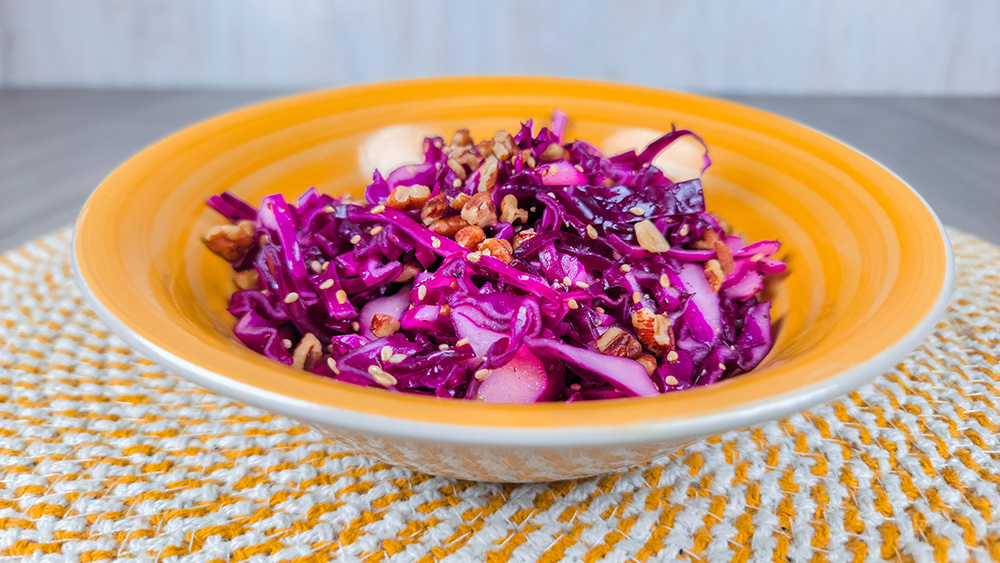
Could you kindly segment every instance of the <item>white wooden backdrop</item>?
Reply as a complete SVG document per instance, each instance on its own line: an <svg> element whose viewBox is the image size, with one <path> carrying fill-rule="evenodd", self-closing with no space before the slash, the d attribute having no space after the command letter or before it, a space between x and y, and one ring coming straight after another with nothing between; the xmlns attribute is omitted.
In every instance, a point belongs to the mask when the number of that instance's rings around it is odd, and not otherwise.
<svg viewBox="0 0 1000 563"><path fill-rule="evenodd" d="M0 87L74 86L141 88L259 88L296 89L448 74L511 74L554 75L618 81L675 89L740 93L887 93L994 95L1000 93L1000 0L771 0L764 2L712 0L489 0L351 0L0 0Z"/></svg>

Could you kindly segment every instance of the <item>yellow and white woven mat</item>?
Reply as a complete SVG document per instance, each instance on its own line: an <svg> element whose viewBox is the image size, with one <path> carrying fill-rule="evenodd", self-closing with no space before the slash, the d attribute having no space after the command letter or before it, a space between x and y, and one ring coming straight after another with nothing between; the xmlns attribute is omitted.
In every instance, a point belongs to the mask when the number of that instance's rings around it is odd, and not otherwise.
<svg viewBox="0 0 1000 563"><path fill-rule="evenodd" d="M919 349L875 382L837 400L777 422L704 440L646 467L599 477L551 484L505 485L454 481L395 468L346 451L293 422L197 388L140 357L110 333L83 304L69 274L67 233L60 231L0 257L0 560L57 561L385 561L389 562L542 561L592 562L657 561L679 557L696 561L1000 560L1000 249L968 235L951 232L958 265L958 288L945 319Z"/></svg>

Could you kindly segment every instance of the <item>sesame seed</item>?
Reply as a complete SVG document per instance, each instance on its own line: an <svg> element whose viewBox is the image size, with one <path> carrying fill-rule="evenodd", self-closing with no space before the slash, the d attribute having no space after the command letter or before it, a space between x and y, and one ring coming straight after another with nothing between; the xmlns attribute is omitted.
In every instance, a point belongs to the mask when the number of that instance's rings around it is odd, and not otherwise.
<svg viewBox="0 0 1000 563"><path fill-rule="evenodd" d="M310 268L316 273L320 273L322 270L322 264L317 260L313 260L310 264Z"/></svg>
<svg viewBox="0 0 1000 563"><path fill-rule="evenodd" d="M622 272L626 272L626 273L631 271L631 266L628 264L623 264L619 267Z"/></svg>
<svg viewBox="0 0 1000 563"><path fill-rule="evenodd" d="M336 292L335 296L338 303L342 305L347 302L347 295L345 290L341 289Z"/></svg>
<svg viewBox="0 0 1000 563"><path fill-rule="evenodd" d="M401 353L394 353L388 360L389 363L397 364L403 362L407 356Z"/></svg>
<svg viewBox="0 0 1000 563"><path fill-rule="evenodd" d="M752 256L750 260L752 262L758 262L762 260L765 256L761 253L757 253Z"/></svg>
<svg viewBox="0 0 1000 563"><path fill-rule="evenodd" d="M393 350L391 346L387 345L381 348L380 353L380 357L382 360L384 362L389 360L393 354Z"/></svg>
<svg viewBox="0 0 1000 563"><path fill-rule="evenodd" d="M287 305L293 303L299 299L299 294L295 292L290 292L285 296L284 301Z"/></svg>
<svg viewBox="0 0 1000 563"><path fill-rule="evenodd" d="M322 272L326 272L330 264L330 262L324 262L322 268Z"/></svg>
<svg viewBox="0 0 1000 563"><path fill-rule="evenodd" d="M435 248L440 248L441 246L441 240L436 237L432 237L431 242L432 247Z"/></svg>
<svg viewBox="0 0 1000 563"><path fill-rule="evenodd" d="M724 363L719 363L718 365L719 369L724 370L726 369L726 367Z"/></svg>
<svg viewBox="0 0 1000 563"><path fill-rule="evenodd" d="M361 236L360 234L356 234L350 239L350 243L353 244L358 244L361 240Z"/></svg>
<svg viewBox="0 0 1000 563"><path fill-rule="evenodd" d="M417 293L418 299L418 300L422 300L426 297L427 293L427 289L426 286L421 285L418 289Z"/></svg>
<svg viewBox="0 0 1000 563"><path fill-rule="evenodd" d="M352 330L356 332L360 330L361 327L359 322L356 321L351 323Z"/></svg>
<svg viewBox="0 0 1000 563"><path fill-rule="evenodd" d="M671 285L669 278L666 274L662 274L660 277L659 282L662 288L669 288Z"/></svg>
<svg viewBox="0 0 1000 563"><path fill-rule="evenodd" d="M444 351L449 349L451 347L446 343L441 343L438 348L440 351Z"/></svg>
<svg viewBox="0 0 1000 563"><path fill-rule="evenodd" d="M456 347L460 347L469 343L469 339L467 338L461 338L461 339L457 341L455 345Z"/></svg>
<svg viewBox="0 0 1000 563"><path fill-rule="evenodd" d="M531 213L535 213L537 211L537 207L533 206L532 205L529 209L529 210Z"/></svg>
<svg viewBox="0 0 1000 563"><path fill-rule="evenodd" d="M332 287L334 284L334 280L330 279L329 279L325 281L318 287L322 290L328 289Z"/></svg>
<svg viewBox="0 0 1000 563"><path fill-rule="evenodd" d="M383 231L383 226L379 225L373 228L372 228L370 232L372 235L376 235Z"/></svg>
<svg viewBox="0 0 1000 563"><path fill-rule="evenodd" d="M578 281L574 284L578 287L582 289L588 289L590 285L585 282L581 281Z"/></svg>
<svg viewBox="0 0 1000 563"><path fill-rule="evenodd" d="M597 239L598 237L598 233L596 229L593 225L588 224L586 228L586 232L589 238L593 239Z"/></svg>
<svg viewBox="0 0 1000 563"><path fill-rule="evenodd" d="M335 375L339 375L341 373L339 369L335 360L331 357L332 358L327 358L327 364L328 366Z"/></svg>
<svg viewBox="0 0 1000 563"><path fill-rule="evenodd" d="M581 385L577 383L573 383L568 387L572 390L577 391L581 390Z"/></svg>
<svg viewBox="0 0 1000 563"><path fill-rule="evenodd" d="M637 292L633 292L632 297L633 302L637 304L638 303L642 300L642 295L640 292L636 291Z"/></svg>
<svg viewBox="0 0 1000 563"><path fill-rule="evenodd" d="M563 285L568 286L572 284L572 281L570 277L567 276L563 278L562 283Z"/></svg>
<svg viewBox="0 0 1000 563"><path fill-rule="evenodd" d="M547 195L552 198L555 199L556 197L555 193L551 191L547 192Z"/></svg>
<svg viewBox="0 0 1000 563"><path fill-rule="evenodd" d="M577 164L573 166L576 169L580 172L584 172L584 170L582 166L578 164Z"/></svg>
<svg viewBox="0 0 1000 563"><path fill-rule="evenodd" d="M282 342L283 346L287 349L292 347L293 343L290 339L283 339Z"/></svg>
<svg viewBox="0 0 1000 563"><path fill-rule="evenodd" d="M600 314L604 314L606 312L604 308L599 306L595 308L595 311Z"/></svg>
<svg viewBox="0 0 1000 563"><path fill-rule="evenodd" d="M636 216L642 216L646 213L645 212L643 208L636 206L632 206L628 211L632 214Z"/></svg>
<svg viewBox="0 0 1000 563"><path fill-rule="evenodd" d="M482 381L489 377L492 371L492 370L484 368L476 371L474 376L478 381Z"/></svg>
<svg viewBox="0 0 1000 563"><path fill-rule="evenodd" d="M688 224L683 224L679 230L679 234L682 236L687 236L689 233L690 229Z"/></svg>
<svg viewBox="0 0 1000 563"><path fill-rule="evenodd" d="M335 212L335 208L334 207L330 205L326 205L324 208L324 212L327 213L333 213Z"/></svg>
<svg viewBox="0 0 1000 563"><path fill-rule="evenodd" d="M388 373L378 366L373 365L368 367L368 372L377 383L387 387L395 385L398 383L394 376Z"/></svg>
<svg viewBox="0 0 1000 563"><path fill-rule="evenodd" d="M270 237L266 234L264 234L259 237L259 245L261 246L265 246L269 244L270 242Z"/></svg>
<svg viewBox="0 0 1000 563"><path fill-rule="evenodd" d="M462 185L462 181L460 179L456 178L457 179L454 179L452 183L453 187L459 187Z"/></svg>
<svg viewBox="0 0 1000 563"><path fill-rule="evenodd" d="M478 263L481 259L482 255L478 252L469 252L466 257L469 262Z"/></svg>
<svg viewBox="0 0 1000 563"><path fill-rule="evenodd" d="M671 350L666 356L666 359L670 362L676 362L678 359L678 355L676 351Z"/></svg>
<svg viewBox="0 0 1000 563"><path fill-rule="evenodd" d="M678 384L680 382L673 376L668 376L664 379L664 383L667 385L673 386Z"/></svg>
<svg viewBox="0 0 1000 563"><path fill-rule="evenodd" d="M570 309L574 310L579 308L579 304L578 303L575 299L571 298L566 301L567 305Z"/></svg>
<svg viewBox="0 0 1000 563"><path fill-rule="evenodd" d="M378 205L372 208L370 212L373 214L378 214L382 213L385 209L385 206L381 204Z"/></svg>

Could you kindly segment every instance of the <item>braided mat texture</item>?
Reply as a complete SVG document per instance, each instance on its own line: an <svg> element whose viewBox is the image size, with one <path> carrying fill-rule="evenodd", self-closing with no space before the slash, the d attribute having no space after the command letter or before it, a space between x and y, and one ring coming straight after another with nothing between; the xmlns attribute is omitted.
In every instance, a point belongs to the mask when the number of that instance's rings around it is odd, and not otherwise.
<svg viewBox="0 0 1000 563"><path fill-rule="evenodd" d="M69 233L63 230L0 257L0 561L321 561L410 562L521 561L616 562L673 559L724 561L1000 560L1000 249L970 236L952 231L958 266L958 289L945 319L923 345L888 373L853 393L784 420L707 439L648 466L594 478L548 484L508 485L463 482L405 471L340 449L304 426L197 388L138 356L108 331L82 302L69 274Z"/></svg>

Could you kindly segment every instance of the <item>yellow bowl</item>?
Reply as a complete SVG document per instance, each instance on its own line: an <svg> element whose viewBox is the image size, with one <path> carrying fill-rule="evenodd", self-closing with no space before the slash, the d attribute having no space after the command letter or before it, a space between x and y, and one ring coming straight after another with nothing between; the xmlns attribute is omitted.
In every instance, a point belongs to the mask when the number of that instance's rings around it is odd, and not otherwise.
<svg viewBox="0 0 1000 563"><path fill-rule="evenodd" d="M297 419L356 450L405 467L448 476L497 481L549 480L591 475L646 462L698 438L786 415L848 391L879 374L921 343L944 308L954 280L950 246L939 222L923 200L890 171L834 139L775 115L716 99L621 85L553 79L496 77L435 79L351 87L284 98L221 115L170 136L128 160L99 186L83 209L76 228L74 262L78 282L99 315L119 335L149 357L206 388ZM777 339L773 351L755 371L711 386L649 398L565 404L503 405L422 397L348 385L289 368L251 352L235 340L226 305L232 286L228 264L206 251L199 237L220 218L203 204L207 197L227 189L255 203L274 191L295 197L312 185L325 192L360 194L375 166L386 167L418 157L420 137L468 127L477 138L530 118L545 123L555 107L570 114L568 137L588 140L600 147L644 141L673 124L697 131L708 143L714 163L704 179L708 206L752 239L780 238L790 274L771 286Z"/></svg>

